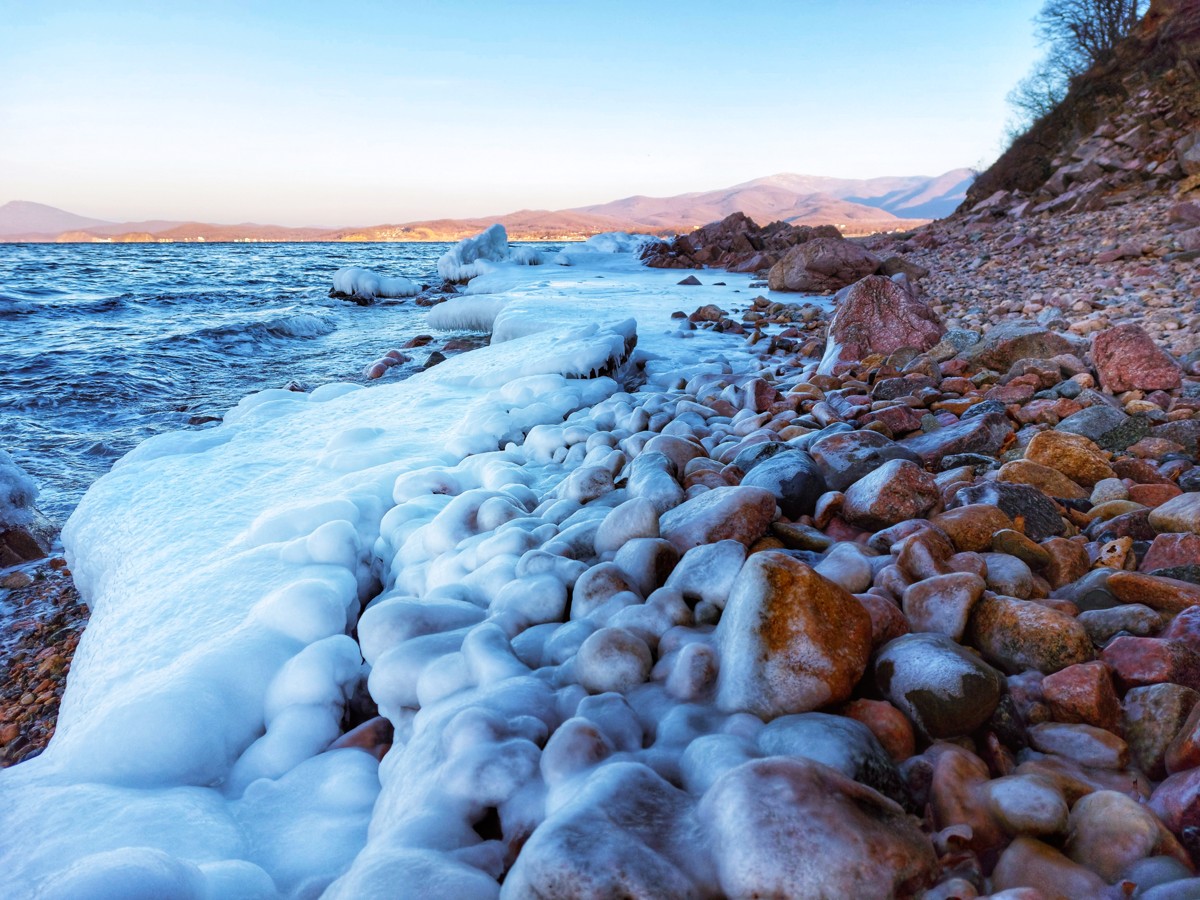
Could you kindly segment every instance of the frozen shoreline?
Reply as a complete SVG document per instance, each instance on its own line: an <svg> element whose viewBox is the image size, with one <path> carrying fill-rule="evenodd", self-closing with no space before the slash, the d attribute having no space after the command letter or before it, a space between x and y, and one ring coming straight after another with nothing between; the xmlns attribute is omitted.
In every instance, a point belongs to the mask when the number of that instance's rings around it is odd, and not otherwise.
<svg viewBox="0 0 1200 900"><path fill-rule="evenodd" d="M625 366L634 335L629 313L639 316L637 357L650 373L695 370L694 355L721 349L745 366L742 340L682 330L668 316L676 309L733 297L744 276L722 277L728 288L678 288L676 273L642 270L630 257L611 257L592 267L499 267L487 289L507 292L511 339L451 360L403 382L370 389L328 386L307 395L272 390L246 399L214 430L158 436L128 455L90 491L64 532L74 574L94 613L75 660L55 739L44 755L0 775L4 827L26 837L5 852L5 878L14 886L43 882L72 860L122 847L157 847L186 863L163 863L182 883L266 885L245 859L263 868L286 895L305 895L342 871L360 848L378 788L372 755L350 750L320 753L339 732L360 672L352 630L360 602L404 584L428 595L462 578L464 562L436 561L473 528L464 521L436 540L428 561L391 559L421 522L432 537L448 528L428 524L450 493L488 491L501 507L528 512L581 458L554 460L553 446L568 447L557 424L573 410L616 402L610 415L637 416L611 378L585 376ZM286 834L303 821L322 823L330 842L324 857L290 848ZM73 890L93 879L110 879L123 850L61 874ZM496 665L495 635L481 638L470 668ZM623 298L605 327L579 325L616 296ZM532 428L535 444L498 450ZM541 314L539 298L554 297L554 318ZM477 578L481 584L507 570L494 565ZM79 803L95 810L86 817L71 814ZM480 586L479 609L495 598Z"/></svg>

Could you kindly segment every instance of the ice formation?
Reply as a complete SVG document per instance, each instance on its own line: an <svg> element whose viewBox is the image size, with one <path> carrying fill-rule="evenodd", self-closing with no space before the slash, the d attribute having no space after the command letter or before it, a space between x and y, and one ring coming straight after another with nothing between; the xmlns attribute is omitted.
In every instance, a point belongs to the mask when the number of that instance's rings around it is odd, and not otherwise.
<svg viewBox="0 0 1200 900"><path fill-rule="evenodd" d="M456 282L465 282L493 269L493 264L501 262L509 258L509 247L507 233L503 226L497 223L478 235L463 240L450 249L438 260L437 269L440 276L447 281Z"/></svg>
<svg viewBox="0 0 1200 900"><path fill-rule="evenodd" d="M38 488L33 479L16 463L8 452L0 449L0 526L19 526L28 525L33 519L33 507L38 495Z"/></svg>
<svg viewBox="0 0 1200 900"><path fill-rule="evenodd" d="M333 291L344 296L368 300L379 298L401 298L413 296L419 293L420 287L408 278L383 276L368 270L356 267L342 267L333 274Z"/></svg>
<svg viewBox="0 0 1200 900"><path fill-rule="evenodd" d="M331 384L307 394L275 389L247 397L212 430L161 435L145 442L92 487L63 531L72 570L94 613L74 661L55 736L45 754L0 774L0 885L9 896L186 898L526 896L562 876L584 893L618 888L614 858L663 889L704 896L741 864L724 833L737 831L738 810L723 800L780 780L798 784L853 776L872 739L799 716L795 727L716 707L714 689L719 650L705 612L723 606L746 553L735 540L679 551L659 537L659 517L686 499L676 479L692 438L723 452L751 440L760 421L744 386L757 363L739 339L679 327L669 314L684 305L731 301L749 278L727 275L728 287L677 288L678 272L641 269L630 254L588 251L588 264L552 271L498 265L476 278L494 293L449 302L437 320L445 327L492 320L494 343L400 382L370 388ZM458 275L504 242L502 228L451 255ZM719 422L695 399L720 396L741 411ZM631 394L621 385L636 363L646 384ZM659 575L664 560L679 562L665 585ZM588 849L576 858L563 852L582 837ZM843 771L805 769L804 756ZM784 752L792 768L766 764Z"/></svg>

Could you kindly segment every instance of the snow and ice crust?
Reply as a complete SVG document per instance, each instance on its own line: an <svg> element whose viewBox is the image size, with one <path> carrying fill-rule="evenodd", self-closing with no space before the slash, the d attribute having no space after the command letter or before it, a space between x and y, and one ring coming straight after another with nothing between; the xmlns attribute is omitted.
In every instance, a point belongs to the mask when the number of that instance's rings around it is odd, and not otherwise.
<svg viewBox="0 0 1200 900"><path fill-rule="evenodd" d="M755 367L740 340L677 328L670 311L731 300L749 279L721 273L728 287L676 287L679 273L640 269L621 235L572 253L570 268L488 256L503 240L492 229L451 257L456 276L485 259L468 296L439 307L444 328L488 323L494 343L403 381L374 388L330 384L308 394L272 389L244 399L217 428L150 438L92 487L63 531L69 562L93 616L76 655L53 742L43 755L0 774L0 884L8 896L83 897L517 897L577 828L594 820L605 852L622 855L652 843L666 883L705 896L716 882L698 805L725 772L777 752L755 716L717 711L710 692L717 651L711 626L694 624L697 601L721 607L744 554L716 545L688 551L675 579L658 588L635 538L656 531L658 513L680 502L654 475L631 477L630 460L648 439L704 424L687 386ZM331 748L364 690L395 729L394 743L381 762L357 745ZM670 818L662 835L637 835L640 801ZM634 394L622 389L632 358L643 363L646 384ZM821 747L821 762L842 762L837 748ZM626 583L605 587L614 568Z"/></svg>

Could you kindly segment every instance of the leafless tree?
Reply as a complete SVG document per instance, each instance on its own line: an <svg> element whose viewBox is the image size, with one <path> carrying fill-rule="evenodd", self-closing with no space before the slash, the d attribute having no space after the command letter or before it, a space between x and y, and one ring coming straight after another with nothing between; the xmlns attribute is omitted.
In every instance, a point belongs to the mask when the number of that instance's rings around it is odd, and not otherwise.
<svg viewBox="0 0 1200 900"><path fill-rule="evenodd" d="M1010 134L1018 134L1057 105L1067 93L1071 80L1096 64L1107 62L1118 42L1132 31L1148 7L1148 0L1048 0L1034 19L1039 42L1048 48L1046 55L1007 97L1019 120L1009 126Z"/></svg>

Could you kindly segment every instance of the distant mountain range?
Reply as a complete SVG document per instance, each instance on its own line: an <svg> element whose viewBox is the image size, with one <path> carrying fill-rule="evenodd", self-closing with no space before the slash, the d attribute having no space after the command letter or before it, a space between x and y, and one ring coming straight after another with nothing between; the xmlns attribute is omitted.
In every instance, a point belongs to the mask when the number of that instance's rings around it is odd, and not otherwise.
<svg viewBox="0 0 1200 900"><path fill-rule="evenodd" d="M0 207L0 242L377 241L450 241L473 234L496 222L504 224L512 240L570 240L608 231L671 233L690 230L739 211L763 225L779 219L794 224L834 224L850 234L909 228L950 214L963 199L974 175L969 169L956 169L936 177L914 176L844 179L784 173L761 178L724 189L659 198L638 195L602 204L557 211L523 210L505 215L462 219L444 219L340 229L290 227L247 223L233 225L172 221L114 222L90 218L29 201L12 201Z"/></svg>

